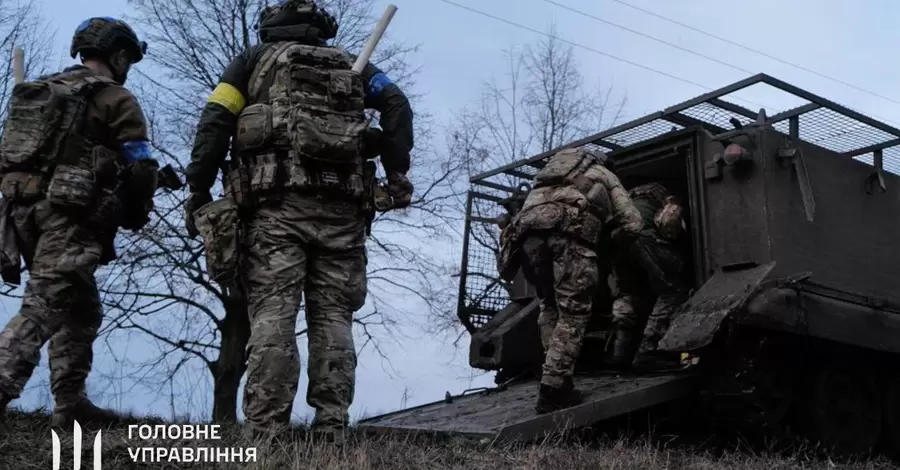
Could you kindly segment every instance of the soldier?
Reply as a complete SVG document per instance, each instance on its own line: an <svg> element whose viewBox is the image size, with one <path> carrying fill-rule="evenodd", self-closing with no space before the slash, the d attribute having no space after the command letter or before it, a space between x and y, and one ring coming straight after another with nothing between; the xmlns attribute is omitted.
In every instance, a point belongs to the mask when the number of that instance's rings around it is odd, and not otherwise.
<svg viewBox="0 0 900 470"><path fill-rule="evenodd" d="M615 367L624 368L630 365L639 371L678 367L676 358L657 352L657 346L667 330L672 314L685 299L687 291L684 281L685 261L677 243L685 229L681 206L662 184L650 183L633 188L629 193L643 219L645 229L628 250L619 250L615 267L620 294L613 304L613 326L615 333L612 362ZM632 365L631 359L643 318L647 319L638 351ZM645 312L652 309L648 318Z"/></svg>
<svg viewBox="0 0 900 470"><path fill-rule="evenodd" d="M598 260L598 246L604 241L605 226L617 227L623 240L634 236L643 228L640 216L617 177L605 167L606 155L580 149L568 149L556 153L534 179L534 188L528 195L522 208L504 229L501 235L500 275L508 281L521 266L526 279L535 286L540 302L539 324L545 359L536 410L540 414L581 403L583 395L574 388L572 377L592 308L594 294L599 284L601 266L608 265L608 260Z"/></svg>
<svg viewBox="0 0 900 470"><path fill-rule="evenodd" d="M0 190L3 196L0 213L3 279L8 282L19 284L20 253L30 273L19 312L0 333L0 412L20 394L40 359L40 349L48 340L51 387L55 402L52 425L69 428L73 419L83 423L109 423L116 415L93 405L85 395L85 383L92 366L92 346L103 318L95 275L96 269L117 257L112 245L119 226L136 231L145 225L152 209L158 166L151 154L144 114L134 95L124 87L131 66L141 61L148 47L125 22L107 17L94 17L81 22L73 35L70 52L73 59L80 53L82 64L17 86L12 95L9 114L0 143Z"/></svg>
<svg viewBox="0 0 900 470"><path fill-rule="evenodd" d="M258 23L261 43L244 51L229 64L209 98L199 122L187 179L192 193L185 206L185 225L192 237L203 229L200 207L211 201L210 189L229 150L229 140L233 137L230 195L240 209L242 241L239 282L248 300L251 330L248 348L248 371L243 408L251 434L288 426L300 374L300 358L294 330L302 300L305 296L309 351L307 402L316 410L312 430L328 440L341 439L354 393L356 358L351 326L354 312L363 307L367 292L365 249L368 199L375 180L362 154L371 153L361 146L367 126L365 108L378 109L383 133L379 152L395 208L409 206L414 188L407 178L413 144L413 114L408 100L397 85L373 64L367 64L361 75L350 70L354 57L325 43L336 36L338 27L333 16L310 1L290 0L264 10ZM205 243L212 243L204 232Z"/></svg>

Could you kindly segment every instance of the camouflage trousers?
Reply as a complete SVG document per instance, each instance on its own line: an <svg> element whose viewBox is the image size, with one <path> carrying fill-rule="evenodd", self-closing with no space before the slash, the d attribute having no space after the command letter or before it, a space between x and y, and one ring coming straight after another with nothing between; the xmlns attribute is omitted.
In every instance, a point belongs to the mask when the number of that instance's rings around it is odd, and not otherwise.
<svg viewBox="0 0 900 470"><path fill-rule="evenodd" d="M54 396L56 411L74 406L85 397L85 383L92 366L93 354L92 346L102 321L102 311L94 273L100 264L107 236L114 236L113 230L102 233L85 229L69 217L52 208L46 200L34 204L13 206L12 215L19 239L18 243L29 270L20 312L12 318L0 334L0 392L14 398L19 396L40 360L40 349L48 342L51 389Z"/></svg>
<svg viewBox="0 0 900 470"><path fill-rule="evenodd" d="M616 261L616 272L620 293L613 303L613 327L633 333L643 325L643 333L638 353L646 353L655 351L658 343L666 333L673 314L686 298L687 290L683 280L685 264L683 257L674 246L650 232L645 232L639 236L631 246Z"/></svg>
<svg viewBox="0 0 900 470"><path fill-rule="evenodd" d="M599 282L597 255L593 249L569 238L558 235L532 235L524 239L522 247L522 266L525 277L536 288L540 303L540 313L538 321L545 353L545 361L543 365L542 384L554 387L561 387L567 378L573 376L575 364L580 352L586 328L592 312L593 294Z"/></svg>
<svg viewBox="0 0 900 470"><path fill-rule="evenodd" d="M289 192L282 199L259 207L248 222L243 242L245 256L242 262L242 283L248 297L251 331L248 347L248 364L243 409L248 425L261 428L288 424L301 372L296 327L301 301L305 300L309 361L307 403L316 410L314 426L343 426L349 423L348 409L354 396L356 356L351 326L354 312L363 306L367 293L366 279L365 220L357 203L322 200Z"/></svg>

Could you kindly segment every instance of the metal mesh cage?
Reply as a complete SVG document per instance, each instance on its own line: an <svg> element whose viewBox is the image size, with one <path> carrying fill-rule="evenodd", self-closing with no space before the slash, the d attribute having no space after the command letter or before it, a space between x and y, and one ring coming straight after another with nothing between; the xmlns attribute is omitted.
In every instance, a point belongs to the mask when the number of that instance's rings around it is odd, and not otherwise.
<svg viewBox="0 0 900 470"><path fill-rule="evenodd" d="M786 105L784 110L766 109L766 123L778 131L798 139L847 156L865 164L875 166L881 161L883 171L900 175L900 130L765 74L759 74L690 100L541 154L485 172L472 178L471 203L467 218L466 242L462 263L459 311L477 329L509 302L509 292L497 274L497 258L499 227L491 220L505 212L498 201L511 195L519 185L528 182L553 154L564 148L587 148L608 153L613 159L620 150L687 127L701 125L716 133L733 129L735 119L741 126L755 122L760 113L734 103L749 102L750 97L769 96Z"/></svg>

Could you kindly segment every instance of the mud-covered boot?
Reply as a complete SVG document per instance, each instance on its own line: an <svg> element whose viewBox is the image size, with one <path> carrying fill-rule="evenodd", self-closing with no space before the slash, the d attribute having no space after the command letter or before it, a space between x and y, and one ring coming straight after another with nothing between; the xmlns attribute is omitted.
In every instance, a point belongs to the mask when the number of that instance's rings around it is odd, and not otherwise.
<svg viewBox="0 0 900 470"><path fill-rule="evenodd" d="M53 412L51 419L51 426L55 428L69 429L73 426L73 421L77 421L82 426L105 427L115 425L121 423L121 417L114 412L94 405L89 399L83 398L75 405L63 407L56 407Z"/></svg>
<svg viewBox="0 0 900 470"><path fill-rule="evenodd" d="M540 385L537 403L535 410L538 414L542 414L574 406L582 403L584 398L582 392L574 388L572 378L568 377L561 387L552 387L541 383Z"/></svg>

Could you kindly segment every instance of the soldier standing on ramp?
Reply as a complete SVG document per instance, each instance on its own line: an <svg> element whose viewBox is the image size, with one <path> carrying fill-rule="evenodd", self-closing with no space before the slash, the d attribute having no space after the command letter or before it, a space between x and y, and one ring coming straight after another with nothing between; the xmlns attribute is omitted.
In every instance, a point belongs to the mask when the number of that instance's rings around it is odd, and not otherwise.
<svg viewBox="0 0 900 470"><path fill-rule="evenodd" d="M607 158L605 154L579 149L567 149L556 153L534 179L534 188L528 195L522 208L501 233L500 276L509 281L521 267L527 280L534 285L541 300L539 323L545 358L536 412L544 413L578 404L582 401L582 394L574 388L572 377L592 308L594 292L598 287L600 266L608 266L610 260L598 260L597 248L606 241L603 235L605 223L615 227L623 239L634 238L642 228L641 218L620 181L605 165Z"/></svg>
<svg viewBox="0 0 900 470"><path fill-rule="evenodd" d="M363 306L367 294L365 241L369 202L375 176L363 155L371 152L361 146L367 129L366 108L378 109L383 135L378 151L387 176L395 208L410 204L413 187L407 178L413 141L413 115L407 98L387 76L371 63L359 74L350 69L354 59L340 48L327 46L325 41L335 37L338 26L331 15L310 1L289 0L263 11L259 24L260 44L249 48L231 62L209 98L198 127L187 178L192 193L185 206L186 227L191 235L202 234L208 252L240 252L237 274L249 304L251 328L243 409L249 430L255 434L288 426L300 375L300 359L295 333L296 321L304 294L308 329L309 354L307 402L316 410L312 428L326 439L340 439L349 421L348 410L353 397L357 361L352 334L352 314ZM233 136L232 165L227 178L226 198L211 203L210 191ZM216 245L240 239L240 248L221 248ZM220 221L238 219L240 223L225 227Z"/></svg>
<svg viewBox="0 0 900 470"><path fill-rule="evenodd" d="M0 146L0 193L0 264L4 281L19 284L20 255L30 273L19 314L12 318L0 335L0 415L11 400L18 397L38 364L42 346L49 340L51 387L55 402L52 425L69 428L73 419L83 423L109 423L116 415L93 405L85 395L85 383L92 366L92 345L102 321L102 310L94 271L116 258L113 242L119 226L136 231L144 226L154 205L152 199L157 183L158 163L151 155L144 115L135 97L124 87L130 67L143 59L147 46L126 23L109 17L87 19L77 27L69 50L73 59L80 53L83 64L15 86Z"/></svg>
<svg viewBox="0 0 900 470"><path fill-rule="evenodd" d="M673 313L686 300L687 288L683 280L686 265L684 257L676 244L685 227L681 207L662 184L650 183L633 188L629 193L644 221L644 230L630 246L616 251L615 269L620 294L613 304L613 328L615 332L612 365L621 368L632 366L638 371L646 371L681 367L677 357L657 351L657 345L667 331ZM637 356L632 360L636 340L641 340ZM642 339L638 329L643 322L643 318L647 318ZM648 318L645 311L652 307Z"/></svg>

